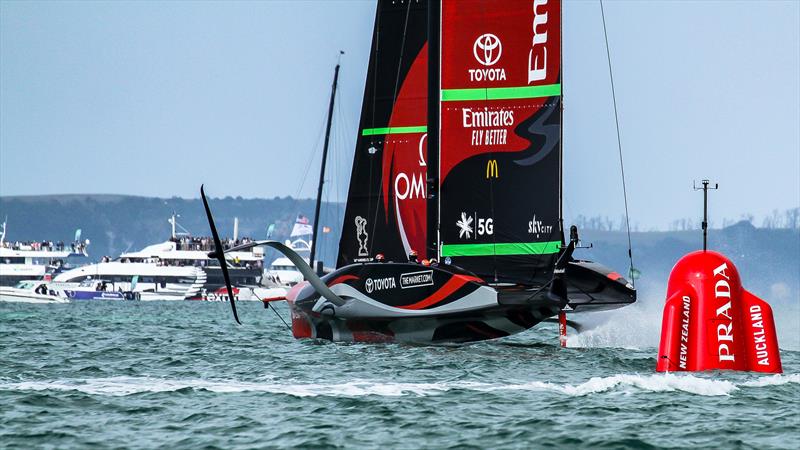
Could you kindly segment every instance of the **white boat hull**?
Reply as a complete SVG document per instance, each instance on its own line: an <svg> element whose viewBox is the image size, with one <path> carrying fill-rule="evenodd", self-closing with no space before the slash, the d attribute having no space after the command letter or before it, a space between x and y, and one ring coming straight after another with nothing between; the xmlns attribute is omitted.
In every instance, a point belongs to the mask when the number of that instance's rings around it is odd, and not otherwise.
<svg viewBox="0 0 800 450"><path fill-rule="evenodd" d="M61 297L47 294L38 294L32 291L6 287L0 287L0 302L26 303L47 304L58 304L69 303L69 301Z"/></svg>

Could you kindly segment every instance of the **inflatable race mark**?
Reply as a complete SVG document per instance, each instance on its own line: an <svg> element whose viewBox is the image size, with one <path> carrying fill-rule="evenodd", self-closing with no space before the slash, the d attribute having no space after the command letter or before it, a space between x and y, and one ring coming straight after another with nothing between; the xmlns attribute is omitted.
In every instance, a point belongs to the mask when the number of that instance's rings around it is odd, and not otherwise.
<svg viewBox="0 0 800 450"><path fill-rule="evenodd" d="M738 271L731 261L719 253L711 251L697 251L685 255L674 267L669 278L666 304L664 309L657 372L680 371L731 370L777 373L782 372L779 350L772 311L768 304L742 287Z"/></svg>

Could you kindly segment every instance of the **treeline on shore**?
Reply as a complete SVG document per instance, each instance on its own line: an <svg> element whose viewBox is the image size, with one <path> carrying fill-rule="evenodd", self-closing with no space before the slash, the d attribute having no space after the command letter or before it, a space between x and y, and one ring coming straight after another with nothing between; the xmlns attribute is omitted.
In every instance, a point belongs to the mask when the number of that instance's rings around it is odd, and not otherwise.
<svg viewBox="0 0 800 450"><path fill-rule="evenodd" d="M82 229L82 238L91 240L88 250L92 261L168 240L172 228L168 221L173 213L178 214L179 231L187 231L196 237L210 234L201 200L197 199L140 197L115 195L60 195L42 196L0 197L0 220L8 219L7 241L30 241L43 240L71 242L76 229ZM797 299L800 291L800 238L799 209L777 212L757 226L751 215L735 223L726 221L723 228L710 230L709 247L727 254L739 267L746 284L766 296ZM265 238L269 225L274 224L273 239L286 240L299 213L312 219L315 201L308 199L296 199L288 197L267 199L245 199L238 196L210 199L218 228L224 237L232 237L234 217L239 217L239 237ZM670 269L683 254L702 247L702 234L697 223L687 220L666 231L638 231L634 228L632 235L634 265L641 274L642 283L665 284ZM628 242L623 221L602 217L588 218L579 216L576 221L585 244L592 244L593 248L579 251L576 256L597 261L627 275L630 263L628 257ZM330 232L321 234L318 253L327 266L335 265L344 207L342 203L324 203L321 211L320 228L329 228ZM267 264L278 255L267 253Z"/></svg>

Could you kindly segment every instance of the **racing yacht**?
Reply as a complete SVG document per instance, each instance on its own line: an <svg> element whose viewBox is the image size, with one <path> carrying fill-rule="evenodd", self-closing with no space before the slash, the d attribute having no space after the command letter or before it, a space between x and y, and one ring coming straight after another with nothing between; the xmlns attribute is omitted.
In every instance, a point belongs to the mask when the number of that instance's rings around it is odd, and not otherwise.
<svg viewBox="0 0 800 450"><path fill-rule="evenodd" d="M321 277L294 250L277 241L259 241L223 251L203 187L201 193L217 250L211 254L223 261L225 254L261 245L277 249L295 264L305 278L287 293L294 337L366 342L407 341L426 343L467 342L498 338L518 333L556 316L565 324L567 314L614 309L636 302L636 288L620 274L597 263L572 258L580 242L577 227L564 228L562 209L562 125L561 2L557 0L462 1L452 0L378 1L370 58L336 270ZM336 65L328 119L329 130L338 73ZM230 302L238 323L235 302Z"/></svg>

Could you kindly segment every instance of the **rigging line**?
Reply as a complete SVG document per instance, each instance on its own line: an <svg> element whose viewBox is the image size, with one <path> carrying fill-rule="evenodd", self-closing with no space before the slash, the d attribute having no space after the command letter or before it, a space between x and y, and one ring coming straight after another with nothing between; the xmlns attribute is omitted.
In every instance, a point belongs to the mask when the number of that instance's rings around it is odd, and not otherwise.
<svg viewBox="0 0 800 450"><path fill-rule="evenodd" d="M306 167L304 171L303 176L300 178L299 183L294 199L296 201L299 197L304 186L311 166L320 150L320 142L325 126L325 114L323 111L322 119L320 122L320 126L317 137L314 144L313 151L306 163Z"/></svg>
<svg viewBox="0 0 800 450"><path fill-rule="evenodd" d="M271 302L264 302L262 298L260 298L253 290L253 294L257 299L263 303L276 314L281 321L285 325L287 329L292 330L291 327L285 320L271 304Z"/></svg>
<svg viewBox="0 0 800 450"><path fill-rule="evenodd" d="M633 286L635 289L635 278L633 274L634 267L633 263L629 213L625 176L619 124L617 104L616 100L611 59L610 54L603 3L603 0L599 0L606 48L609 73L611 85L615 121L618 145L618 149L624 199L626 226L628 245L628 253L630 265L630 271L629 275Z"/></svg>
<svg viewBox="0 0 800 450"><path fill-rule="evenodd" d="M334 186L335 187L336 215L335 213L337 226L341 226L342 219L341 214L341 210L338 205L342 199L342 185L344 181L346 154L343 149L348 148L347 141L347 131L349 128L349 124L344 113L344 107L340 101L337 106L339 121L337 131L337 138L340 142L335 159L336 170Z"/></svg>

